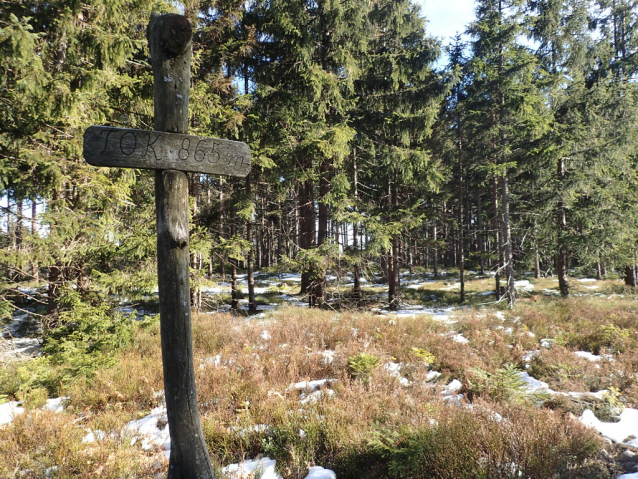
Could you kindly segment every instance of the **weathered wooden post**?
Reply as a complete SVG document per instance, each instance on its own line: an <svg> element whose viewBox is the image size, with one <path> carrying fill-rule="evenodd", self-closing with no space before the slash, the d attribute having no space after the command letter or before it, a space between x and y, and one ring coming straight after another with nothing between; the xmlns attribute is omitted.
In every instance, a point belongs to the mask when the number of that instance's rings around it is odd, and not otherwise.
<svg viewBox="0 0 638 479"><path fill-rule="evenodd" d="M166 405L171 439L171 452L168 478L214 478L212 466L201 428L195 385L190 311L189 254L189 218L188 181L185 172L174 170L157 170L155 180L158 277L161 341ZM190 67L192 50L191 46L192 30L189 22L184 16L174 15L153 16L148 26L148 39L154 76L154 130L176 133L188 133L188 110L191 75Z"/></svg>
<svg viewBox="0 0 638 479"><path fill-rule="evenodd" d="M193 362L189 290L189 223L187 171L219 175L245 177L250 170L250 150L245 143L187 135L192 29L187 19L179 14L152 15L147 31L154 74L154 131L148 131L98 126L88 127L84 137L84 156L89 163L98 166L107 166L156 169L155 190L157 227L158 278L162 353L166 404L171 440L171 452L168 479L198 479L215 478L201 427L196 392Z"/></svg>

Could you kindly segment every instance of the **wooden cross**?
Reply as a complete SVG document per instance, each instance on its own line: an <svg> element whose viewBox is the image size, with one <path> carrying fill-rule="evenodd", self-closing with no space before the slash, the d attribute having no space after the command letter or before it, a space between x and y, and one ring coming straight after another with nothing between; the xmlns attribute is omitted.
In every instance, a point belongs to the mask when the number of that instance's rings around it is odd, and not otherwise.
<svg viewBox="0 0 638 479"><path fill-rule="evenodd" d="M168 479L214 479L213 469L202 432L196 394L192 348L189 272L189 223L187 171L209 174L244 177L249 173L251 164L249 147L245 143L188 135L188 107L191 75L190 71L192 27L184 16L174 14L160 15L152 14L147 33L154 75L154 131L92 126L87 129L84 136L84 157L90 164L98 166L156 169L155 190L157 230L158 279L161 339L166 405L171 441L171 450Z"/></svg>

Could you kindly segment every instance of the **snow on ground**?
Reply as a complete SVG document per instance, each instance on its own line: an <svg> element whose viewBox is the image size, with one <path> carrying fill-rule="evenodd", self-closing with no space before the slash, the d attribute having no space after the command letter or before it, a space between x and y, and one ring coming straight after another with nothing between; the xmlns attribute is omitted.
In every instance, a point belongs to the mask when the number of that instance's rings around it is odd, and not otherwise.
<svg viewBox="0 0 638 479"><path fill-rule="evenodd" d="M517 290L525 292L530 292L534 290L534 286L531 284L529 280L517 280L519 281L514 281L514 286Z"/></svg>
<svg viewBox="0 0 638 479"><path fill-rule="evenodd" d="M167 417L166 406L162 406L152 409L150 414L141 419L129 422L123 429L123 433L132 436L131 445L141 441L141 449L149 450L155 447L162 449L165 456L170 458L170 437Z"/></svg>
<svg viewBox="0 0 638 479"><path fill-rule="evenodd" d="M10 401L0 405L0 426L11 422L19 415L24 413L25 409L19 405L22 403L15 401ZM66 397L59 397L52 399L48 399L42 409L57 413L64 411L64 402L70 398Z"/></svg>
<svg viewBox="0 0 638 479"><path fill-rule="evenodd" d="M159 449L164 456L170 457L170 440L165 405L152 410L146 417L129 423L120 432L130 437L132 444L139 443L144 450ZM638 410L626 409L622 412L619 423L606 423L598 420L590 410L585 411L579 420L615 442L638 448ZM282 479L275 469L276 461L265 457L226 466L222 472L230 479L252 479L257 472L262 479ZM377 308L376 313L397 318L427 315L442 323L453 324L456 307L434 308L423 305L405 305L402 310L392 311ZM330 386L338 379L322 379L311 381L303 381L290 385L289 390L298 390L301 405L327 397L332 397L335 393ZM519 372L527 393L540 392L555 395L564 395L577 398L588 396L603 400L608 391L602 391L595 393L564 393L552 391L545 382L533 378L526 372ZM36 339L15 338L3 342L11 348L0 348L0 360L8 360L7 349L17 358L37 354L40 345ZM281 291L282 282L296 283L301 281L301 274L281 274L260 283L267 286L255 287L256 294ZM455 378L439 392L445 401L460 405L465 396L459 393L463 384ZM19 402L13 401L0 405L0 425L7 424L24 411ZM320 466L310 467L306 479L336 479L335 473ZM401 383L406 386L412 383L401 375L402 363L387 362L382 367L387 373L398 378ZM203 289L204 293L212 295L230 292L231 283L220 283ZM418 289L432 283L432 279L424 280L406 279L401 282L405 288ZM307 303L290 294L278 294L285 304L307 308ZM62 411L65 398L49 399L43 408L56 412ZM609 355L598 356L586 351L575 351L576 355L590 361L613 360ZM89 431L82 442L102 441L107 437L107 433L99 430ZM203 360L199 368L208 366L221 367L223 358L219 355ZM326 350L308 354L321 354L323 363L328 364L334 360L335 351ZM534 287L528 280L515 281L515 287L520 291L532 291ZM468 343L467 338L451 330L451 340L461 343ZM425 381L436 381L442 375L439 371L428 371ZM12 325L17 329L26 319L26 315L17 315ZM524 357L525 362L531 361L541 350L527 352ZM442 290L451 291L459 288L460 283L448 283ZM246 275L238 275L239 287L246 289ZM271 334L265 328L260 335L263 341L271 340ZM278 304L258 305L261 311L277 308ZM541 347L550 348L554 340L541 339ZM638 473L626 474L617 479L638 479ZM375 295L376 300L387 300L387 292ZM502 311L496 311L493 315L502 320L507 319ZM597 281L592 278L581 278L578 282L587 283ZM560 294L554 289L544 289L544 294ZM267 425L255 425L255 430L272 427ZM247 310L247 301L243 299L241 307ZM582 287L590 289L599 288L596 285ZM365 279L361 277L361 284L368 284ZM478 294L491 295L492 291ZM436 301L437 297L433 296L431 301ZM358 331L352 330L355 337ZM381 287L387 285L371 285Z"/></svg>
<svg viewBox="0 0 638 479"><path fill-rule="evenodd" d="M469 340L468 339L464 337L462 333L460 333L453 336L452 339L454 341L461 344L465 344L469 343Z"/></svg>
<svg viewBox="0 0 638 479"><path fill-rule="evenodd" d="M620 415L620 421L616 423L609 423L603 422L597 419L592 411L588 409L584 411L580 418L581 422L586 425L592 427L605 437L616 443L624 444L633 447L638 448L638 409L625 408Z"/></svg>
<svg viewBox="0 0 638 479"><path fill-rule="evenodd" d="M413 383L406 378L401 375L400 371L403 366L403 363L388 362L388 363L383 364L383 369L390 375L399 379L400 384L404 386L408 386Z"/></svg>
<svg viewBox="0 0 638 479"><path fill-rule="evenodd" d="M549 387L547 383L536 379L531 376L526 372L520 372L519 374L520 378L524 381L526 391L531 393L540 392L544 392L551 393L553 392Z"/></svg>
<svg viewBox="0 0 638 479"><path fill-rule="evenodd" d="M20 403L16 401L10 401L0 405L0 426L7 424L13 421L16 417L24 412L24 408L19 406Z"/></svg>
<svg viewBox="0 0 638 479"><path fill-rule="evenodd" d="M398 318L414 317L422 315L429 315L436 321L451 324L457 322L453 318L453 313L458 309L454 307L438 308L429 308L421 305L417 305L394 311L379 309L378 312L387 316L395 316Z"/></svg>
<svg viewBox="0 0 638 479"><path fill-rule="evenodd" d="M257 477L261 479L282 479L282 476L275 471L276 461L264 456L263 458L255 460L247 460L237 464L232 464L223 468L221 472L226 477L229 479L247 479Z"/></svg>
<svg viewBox="0 0 638 479"><path fill-rule="evenodd" d="M37 356L39 354L41 347L40 340L33 338L19 338L7 339L7 340L0 338L0 362L4 363L16 360L24 359Z"/></svg>
<svg viewBox="0 0 638 479"><path fill-rule="evenodd" d="M310 393L318 390L324 386L328 386L339 381L336 379L320 379L322 380L303 381L290 385L287 390L295 389L301 392L306 393Z"/></svg>
<svg viewBox="0 0 638 479"><path fill-rule="evenodd" d="M67 397L60 397L52 399L48 399L43 407L45 409L54 412L59 413L64 410L64 403L71 398Z"/></svg>
<svg viewBox="0 0 638 479"><path fill-rule="evenodd" d="M453 379L441 392L442 397L443 395L443 400L450 403L460 405L460 401L464 398L463 394L458 394L458 392L462 387L462 383L457 379Z"/></svg>
<svg viewBox="0 0 638 479"><path fill-rule="evenodd" d="M586 351L576 351L574 354L584 359L586 359L592 362L595 362L603 360L613 361L613 356L608 354L600 355L595 355L590 352Z"/></svg>
<svg viewBox="0 0 638 479"><path fill-rule="evenodd" d="M267 457L253 460L247 460L240 463L228 465L222 469L222 474L229 479L251 479L257 477L261 479L282 479L282 476L277 473L275 469L276 465L276 460L272 460ZM319 466L314 466L309 468L308 475L303 479L336 479L336 474L332 471Z"/></svg>

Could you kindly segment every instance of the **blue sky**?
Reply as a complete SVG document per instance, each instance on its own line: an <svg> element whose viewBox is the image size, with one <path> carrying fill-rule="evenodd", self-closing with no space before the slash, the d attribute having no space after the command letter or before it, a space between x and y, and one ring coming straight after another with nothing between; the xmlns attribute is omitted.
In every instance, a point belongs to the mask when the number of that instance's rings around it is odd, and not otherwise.
<svg viewBox="0 0 638 479"><path fill-rule="evenodd" d="M443 45L447 45L450 39L458 32L463 32L468 24L474 19L474 0L414 0L416 3L421 5L423 13L428 21L427 28L427 32L431 35L438 37L443 41Z"/></svg>

